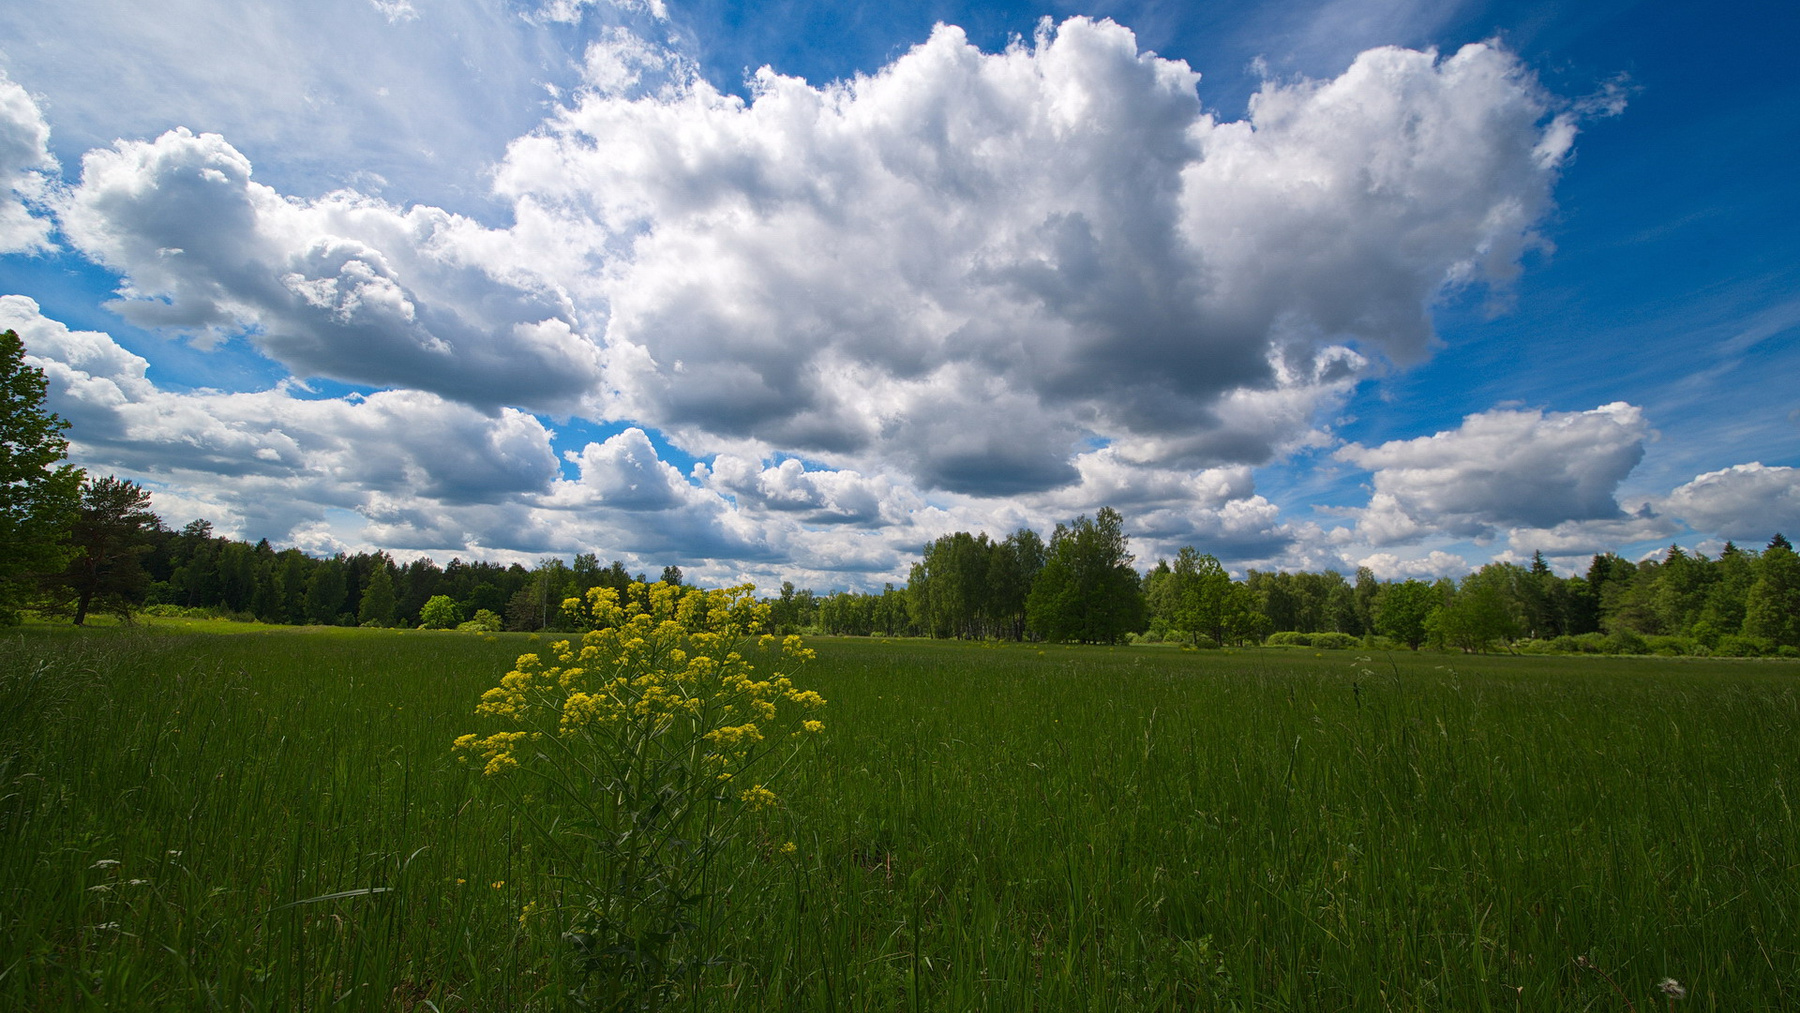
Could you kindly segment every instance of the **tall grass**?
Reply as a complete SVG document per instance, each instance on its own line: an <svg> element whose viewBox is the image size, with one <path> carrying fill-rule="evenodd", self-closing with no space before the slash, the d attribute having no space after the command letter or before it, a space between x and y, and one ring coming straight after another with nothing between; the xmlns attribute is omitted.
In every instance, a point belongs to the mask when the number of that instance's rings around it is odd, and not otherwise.
<svg viewBox="0 0 1800 1013"><path fill-rule="evenodd" d="M1235 653L826 640L805 678L832 701L816 781L790 786L798 854L751 846L739 857L730 962L714 970L701 1004L716 1008L854 1010L1610 1010L1663 1008L1660 979L1681 980L1693 1009L1772 1010L1800 1008L1800 835L1788 797L1800 768L1800 665L1766 662ZM453 761L449 747L480 694L529 643L521 636L294 630L234 637L97 631L99 635L14 637L0 646L0 1009L556 1009L564 1003L552 881L499 793Z"/></svg>

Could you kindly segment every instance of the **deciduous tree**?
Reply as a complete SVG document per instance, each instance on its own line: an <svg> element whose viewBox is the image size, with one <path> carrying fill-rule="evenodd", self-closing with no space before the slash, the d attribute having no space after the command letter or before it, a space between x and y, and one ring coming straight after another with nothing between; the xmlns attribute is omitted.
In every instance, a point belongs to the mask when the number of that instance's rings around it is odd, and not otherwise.
<svg viewBox="0 0 1800 1013"><path fill-rule="evenodd" d="M1032 588L1026 611L1029 625L1042 636L1053 641L1072 640L1089 643L1115 643L1144 625L1145 606L1138 576L1133 567L1121 516L1109 507L1101 509L1093 520L1083 515L1068 525L1058 525L1050 542L1046 562Z"/></svg>
<svg viewBox="0 0 1800 1013"><path fill-rule="evenodd" d="M67 454L66 421L45 409L46 383L41 371L24 363L25 348L14 331L0 332L0 626L18 623L20 606L41 576L58 573L67 565L73 551L69 543L70 529L80 502L83 472L62 462Z"/></svg>

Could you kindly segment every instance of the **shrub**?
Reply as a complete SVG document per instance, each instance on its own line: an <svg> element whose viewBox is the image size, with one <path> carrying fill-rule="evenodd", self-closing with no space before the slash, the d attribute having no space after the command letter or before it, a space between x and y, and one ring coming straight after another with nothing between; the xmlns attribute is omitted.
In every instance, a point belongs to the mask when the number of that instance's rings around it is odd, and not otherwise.
<svg viewBox="0 0 1800 1013"><path fill-rule="evenodd" d="M1771 653L1773 645L1760 638L1741 635L1728 635L1720 637L1716 647L1716 654L1728 657L1756 657Z"/></svg>
<svg viewBox="0 0 1800 1013"><path fill-rule="evenodd" d="M502 622L498 614L490 610L480 609L472 619L461 623L455 627L458 631L492 633L501 631Z"/></svg>
<svg viewBox="0 0 1800 1013"><path fill-rule="evenodd" d="M1648 654L1649 646L1645 640L1633 630L1621 627L1609 633L1604 640L1606 654Z"/></svg>
<svg viewBox="0 0 1800 1013"><path fill-rule="evenodd" d="M1709 653L1703 646L1691 640L1674 636L1659 636L1645 638L1646 649L1651 653L1664 656L1703 656Z"/></svg>
<svg viewBox="0 0 1800 1013"><path fill-rule="evenodd" d="M1312 634L1290 631L1271 633L1264 642L1269 646L1312 647Z"/></svg>
<svg viewBox="0 0 1800 1013"><path fill-rule="evenodd" d="M1571 638L1575 643L1575 648L1579 653L1596 654L1609 653L1607 649L1608 641L1606 635L1596 632L1591 632L1578 635Z"/></svg>
<svg viewBox="0 0 1800 1013"><path fill-rule="evenodd" d="M1317 649L1338 650L1347 650L1361 647L1361 640L1351 635L1337 632L1323 632L1311 634L1311 646Z"/></svg>

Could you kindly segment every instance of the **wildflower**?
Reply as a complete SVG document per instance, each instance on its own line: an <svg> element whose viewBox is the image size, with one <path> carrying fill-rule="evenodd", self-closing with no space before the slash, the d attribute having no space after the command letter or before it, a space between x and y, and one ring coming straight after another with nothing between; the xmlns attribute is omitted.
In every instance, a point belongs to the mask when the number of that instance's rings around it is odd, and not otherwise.
<svg viewBox="0 0 1800 1013"><path fill-rule="evenodd" d="M491 884L491 889L499 890L505 886L505 880L497 880Z"/></svg>
<svg viewBox="0 0 1800 1013"><path fill-rule="evenodd" d="M759 783L751 788L744 790L740 795L740 800L744 802L754 811L772 807L777 804L777 796Z"/></svg>
<svg viewBox="0 0 1800 1013"><path fill-rule="evenodd" d="M537 910L538 906L535 900L527 903L522 907L518 922L521 926L525 925L529 919Z"/></svg>
<svg viewBox="0 0 1800 1013"><path fill-rule="evenodd" d="M797 851L797 845L792 841L787 841L780 849L782 854L788 856L794 855Z"/></svg>
<svg viewBox="0 0 1800 1013"><path fill-rule="evenodd" d="M1684 999L1687 995L1687 990L1681 983L1674 979L1665 977L1658 984L1659 990L1670 1000Z"/></svg>

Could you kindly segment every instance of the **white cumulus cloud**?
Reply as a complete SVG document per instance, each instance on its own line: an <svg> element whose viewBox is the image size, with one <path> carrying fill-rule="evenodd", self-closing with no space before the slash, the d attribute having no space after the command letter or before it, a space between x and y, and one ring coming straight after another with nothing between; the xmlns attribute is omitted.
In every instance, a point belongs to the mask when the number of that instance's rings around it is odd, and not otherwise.
<svg viewBox="0 0 1800 1013"><path fill-rule="evenodd" d="M1366 51L1338 78L1265 83L1243 121L1222 121L1201 107L1190 67L1142 51L1126 27L1075 17L997 53L983 53L948 25L876 73L822 86L760 70L747 100L719 92L680 56L613 27L588 49L584 86L508 151L494 182L514 221L499 229L429 206L400 207L347 189L301 200L252 180L250 160L221 136L179 130L90 152L61 217L79 250L127 278L119 310L135 322L221 337L241 333L298 374L420 390L483 407L507 405L653 426L693 453L752 447L757 456L791 454L866 473L903 474L923 489L1005 497L1079 484L1078 456L1099 443L1135 464L1191 469L1260 463L1321 439L1313 420L1383 361L1413 362L1430 349L1430 303L1456 285L1509 282L1542 214L1574 131L1512 54L1487 44L1444 55L1391 48Z"/></svg>
<svg viewBox="0 0 1800 1013"><path fill-rule="evenodd" d="M57 164L48 149L49 127L32 96L0 70L0 254L37 250L48 246L49 220L33 215L30 204L44 197L46 173L55 170Z"/></svg>
<svg viewBox="0 0 1800 1013"><path fill-rule="evenodd" d="M424 390L472 404L573 407L600 382L598 351L577 332L575 315L560 293L511 261L504 236L436 208L402 209L344 190L313 201L293 200L251 180L251 162L221 137L178 129L149 142L123 142L85 155L81 182L69 195L61 217L66 234L82 252L128 277L125 297L113 306L133 322L222 337L246 331L261 350L302 375Z"/></svg>
<svg viewBox="0 0 1800 1013"><path fill-rule="evenodd" d="M1760 545L1778 532L1793 538L1800 529L1800 469L1750 462L1703 474L1673 490L1661 503L1662 510L1682 519L1693 529Z"/></svg>
<svg viewBox="0 0 1800 1013"><path fill-rule="evenodd" d="M1352 444L1339 449L1335 456L1373 472L1371 501L1358 517L1357 534L1376 545L1404 542L1428 533L1484 538L1499 529L1550 529L1569 522L1617 521L1627 516L1614 497L1619 484L1642 458L1651 430L1639 407L1617 401L1585 412L1497 409L1467 416L1459 428L1370 448Z"/></svg>
<svg viewBox="0 0 1800 1013"><path fill-rule="evenodd" d="M589 51L590 85L538 131L514 143L496 178L547 268L584 304L603 305L614 408L695 446L737 439L846 463L881 461L932 488L1001 496L1078 482L1073 457L1097 437L1138 461L1196 467L1261 461L1305 438L1318 405L1340 396L1376 356L1411 362L1430 347L1429 304L1451 285L1509 280L1548 200L1569 132L1547 122L1547 98L1510 53L1478 44L1449 56L1387 48L1365 53L1338 79L1266 84L1246 121L1221 123L1199 105L1191 68L1140 51L1131 31L1110 22L1073 18L1001 53L982 53L949 26L875 74L821 86L762 70L747 101L721 93L680 60L619 33Z"/></svg>

